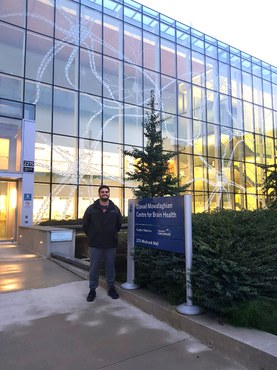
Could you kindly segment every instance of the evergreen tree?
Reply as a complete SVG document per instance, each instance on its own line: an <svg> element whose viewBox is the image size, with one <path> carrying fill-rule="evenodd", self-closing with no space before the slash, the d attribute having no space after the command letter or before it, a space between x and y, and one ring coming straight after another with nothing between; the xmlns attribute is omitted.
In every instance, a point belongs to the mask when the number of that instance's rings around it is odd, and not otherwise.
<svg viewBox="0 0 277 370"><path fill-rule="evenodd" d="M170 170L168 161L178 153L174 152L167 153L163 151L163 141L161 129L161 124L169 118L159 119L159 114L155 110L155 97L154 92L152 89L148 105L150 106L150 113L147 112L147 117L144 122L145 136L147 140L144 150L140 150L135 148L131 151L124 151L124 154L134 158L135 160L133 172L127 172L128 178L130 180L134 180L139 182L138 188L133 190L134 195L138 198L155 197L178 195L179 193L184 192L188 185L180 186L178 184L178 179Z"/></svg>

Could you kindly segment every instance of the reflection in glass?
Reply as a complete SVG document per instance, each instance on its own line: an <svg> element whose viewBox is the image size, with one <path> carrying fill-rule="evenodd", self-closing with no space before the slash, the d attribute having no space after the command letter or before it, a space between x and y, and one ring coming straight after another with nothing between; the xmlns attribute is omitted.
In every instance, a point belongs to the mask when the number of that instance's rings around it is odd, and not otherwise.
<svg viewBox="0 0 277 370"><path fill-rule="evenodd" d="M63 220L76 219L77 214L76 209L77 211L76 196L76 186L70 185L53 185L52 189L51 206L51 218L57 220Z"/></svg>
<svg viewBox="0 0 277 370"><path fill-rule="evenodd" d="M49 183L50 182L51 160L51 138L49 134L45 134L37 132L36 134L35 149L35 182L45 182Z"/></svg>
<svg viewBox="0 0 277 370"><path fill-rule="evenodd" d="M46 63L43 62L43 58L52 47L53 43L52 39L39 35L28 32L27 35L26 65L26 77L35 80L50 83L52 83L53 65L53 59L49 59Z"/></svg>
<svg viewBox="0 0 277 370"><path fill-rule="evenodd" d="M130 25L126 24L124 28L124 60L137 65L142 65L142 37L141 33L142 33L141 29L134 27Z"/></svg>
<svg viewBox="0 0 277 370"><path fill-rule="evenodd" d="M53 141L52 168L52 181L58 183L71 183L76 184L77 182L77 139L68 137L60 136L53 136Z"/></svg>
<svg viewBox="0 0 277 370"><path fill-rule="evenodd" d="M96 185L101 183L101 174L102 154L101 143L100 141L96 141L80 139L79 142L79 183L83 184L92 185Z"/></svg>
<svg viewBox="0 0 277 370"><path fill-rule="evenodd" d="M160 68L160 56L159 41L159 37L144 31L143 36L143 59L144 67L159 72Z"/></svg>
<svg viewBox="0 0 277 370"><path fill-rule="evenodd" d="M175 77L176 73L175 54L175 47L174 43L161 39L161 73L174 77Z"/></svg>
<svg viewBox="0 0 277 370"><path fill-rule="evenodd" d="M80 137L83 137L93 139L102 140L102 112L103 108L101 99L97 97L84 94L80 94L79 111L79 133Z"/></svg>
<svg viewBox="0 0 277 370"><path fill-rule="evenodd" d="M38 32L44 35L52 36L54 28L54 3L50 1L40 0L27 0L28 8L28 12L29 16L27 19L27 28L34 31Z"/></svg>
<svg viewBox="0 0 277 370"><path fill-rule="evenodd" d="M37 88L37 84L32 82L25 82L25 101L31 104L35 104L36 114L36 131L42 131L51 132L52 110L52 90L51 86L42 84L39 85L39 91ZM39 92L39 98L37 101L37 95Z"/></svg>
<svg viewBox="0 0 277 370"><path fill-rule="evenodd" d="M122 184L123 174L123 160L122 162L123 154L122 148L119 144L114 144L104 143L103 148L103 183L104 183L110 186L118 186Z"/></svg>
<svg viewBox="0 0 277 370"><path fill-rule="evenodd" d="M0 71L4 73L9 73L13 75L19 76L23 76L24 49L25 38L24 37L24 30L15 27L10 25L0 24L0 47L1 51L0 66Z"/></svg>
<svg viewBox="0 0 277 370"><path fill-rule="evenodd" d="M119 143L123 143L123 110L121 104L117 102L108 100L104 100L103 105L103 141L110 141Z"/></svg>
<svg viewBox="0 0 277 370"><path fill-rule="evenodd" d="M100 96L102 93L102 59L101 55L87 50L81 49L80 54L80 91Z"/></svg>
<svg viewBox="0 0 277 370"><path fill-rule="evenodd" d="M62 134L76 136L77 132L77 102L78 100L77 93L72 91L58 88L55 88L54 93L53 121L53 132Z"/></svg>

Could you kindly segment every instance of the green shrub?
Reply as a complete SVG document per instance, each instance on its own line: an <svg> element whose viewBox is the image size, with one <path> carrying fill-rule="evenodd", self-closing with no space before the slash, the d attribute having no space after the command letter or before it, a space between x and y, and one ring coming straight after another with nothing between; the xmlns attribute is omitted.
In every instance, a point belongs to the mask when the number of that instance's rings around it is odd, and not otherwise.
<svg viewBox="0 0 277 370"><path fill-rule="evenodd" d="M262 296L272 298L277 296L277 279L276 275L277 257L277 231L276 227L277 217L277 212L261 210L252 212L248 211L239 212L231 211L222 211L206 215L194 215L193 220L194 235L193 240L193 266L191 274L194 291L194 298L201 306L220 314L224 314L231 308L242 302L256 299Z"/></svg>
<svg viewBox="0 0 277 370"><path fill-rule="evenodd" d="M261 298L256 300L244 302L233 308L229 310L228 315L228 322L235 326L241 326L246 327L255 328L266 331L275 335L277 335L277 299Z"/></svg>
<svg viewBox="0 0 277 370"><path fill-rule="evenodd" d="M277 211L271 210L243 211L239 212L223 210L209 214L205 213L192 215L193 239L193 261L191 273L191 278L193 290L193 302L210 311L228 318L233 315L237 307L245 307L252 302L260 302L277 299ZM136 266L136 282L163 295L173 303L181 303L185 301L185 257L178 254L138 247L134 254Z"/></svg>

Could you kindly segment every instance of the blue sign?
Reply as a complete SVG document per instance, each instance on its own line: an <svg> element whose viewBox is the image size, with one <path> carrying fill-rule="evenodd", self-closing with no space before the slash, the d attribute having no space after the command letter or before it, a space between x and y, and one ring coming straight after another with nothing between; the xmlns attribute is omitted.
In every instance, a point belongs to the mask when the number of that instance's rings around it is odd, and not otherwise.
<svg viewBox="0 0 277 370"><path fill-rule="evenodd" d="M30 193L24 193L24 201L31 201L32 199L32 194Z"/></svg>
<svg viewBox="0 0 277 370"><path fill-rule="evenodd" d="M173 197L145 198L138 201L135 208L135 218L134 245L158 249L166 250L179 253L185 253L184 226L184 196L175 196Z"/></svg>

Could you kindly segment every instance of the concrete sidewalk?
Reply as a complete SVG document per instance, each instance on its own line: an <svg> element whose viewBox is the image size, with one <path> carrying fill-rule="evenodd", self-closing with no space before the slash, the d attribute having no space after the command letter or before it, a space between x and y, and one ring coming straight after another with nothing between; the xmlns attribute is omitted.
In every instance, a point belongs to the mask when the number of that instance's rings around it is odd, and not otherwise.
<svg viewBox="0 0 277 370"><path fill-rule="evenodd" d="M129 292L119 289L122 298L114 301L108 297L105 289L98 287L96 300L91 303L86 302L88 287L86 272L69 265L62 266L50 260L15 245L0 246L0 360L0 370L47 370L74 370L78 369L91 370L103 369L116 370L142 370L197 369L239 370L252 369L252 367L245 367L234 360L211 348L183 330L178 330L167 323L169 312L167 312L167 319L161 321L154 317L161 302L152 302L153 312L145 313L134 305L148 305L149 297L141 290ZM129 304L130 296L133 296L133 303ZM270 370L274 367L264 367L264 370ZM182 321L183 315L177 314Z"/></svg>

